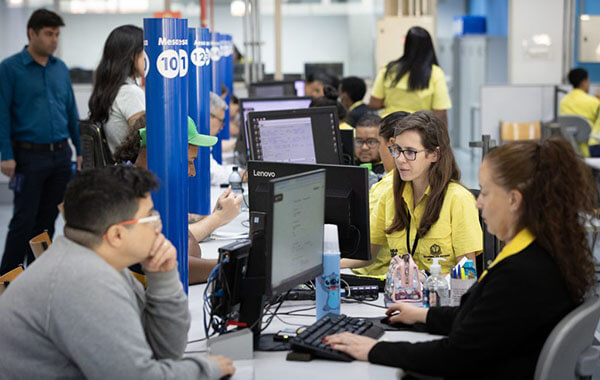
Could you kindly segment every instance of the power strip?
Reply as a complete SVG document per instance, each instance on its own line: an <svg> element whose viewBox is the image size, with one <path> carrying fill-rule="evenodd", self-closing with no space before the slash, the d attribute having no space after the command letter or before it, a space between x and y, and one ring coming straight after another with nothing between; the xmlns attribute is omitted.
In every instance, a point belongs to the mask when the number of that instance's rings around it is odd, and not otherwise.
<svg viewBox="0 0 600 380"><path fill-rule="evenodd" d="M355 299L377 299L379 295L379 289L377 285L363 285L359 286L350 286L349 291L346 289L342 289L341 296L343 297Z"/></svg>

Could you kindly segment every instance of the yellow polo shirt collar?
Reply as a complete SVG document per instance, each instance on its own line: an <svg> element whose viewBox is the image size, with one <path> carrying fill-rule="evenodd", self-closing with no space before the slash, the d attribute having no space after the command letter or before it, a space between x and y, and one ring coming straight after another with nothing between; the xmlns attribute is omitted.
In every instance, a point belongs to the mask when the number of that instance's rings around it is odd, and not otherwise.
<svg viewBox="0 0 600 380"><path fill-rule="evenodd" d="M506 245L488 268L488 270L484 271L478 280L480 281L484 278L488 271L500 262L509 257L521 252L531 244L536 238L530 230L526 228L524 228L512 239L510 243Z"/></svg>
<svg viewBox="0 0 600 380"><path fill-rule="evenodd" d="M352 110L365 103L362 101L358 101L354 103L350 106L349 111L353 111Z"/></svg>

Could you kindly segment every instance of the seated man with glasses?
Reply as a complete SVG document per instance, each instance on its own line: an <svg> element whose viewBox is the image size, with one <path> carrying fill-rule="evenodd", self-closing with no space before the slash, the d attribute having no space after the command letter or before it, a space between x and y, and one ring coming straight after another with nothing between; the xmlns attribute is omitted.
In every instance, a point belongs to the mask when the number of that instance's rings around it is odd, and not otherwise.
<svg viewBox="0 0 600 380"><path fill-rule="evenodd" d="M366 163L372 163L372 171L381 177L385 174L385 169L380 157L379 148L380 143L378 131L381 123L381 119L379 116L372 114L368 114L359 120L356 126L355 137L355 148L356 164L358 165Z"/></svg>
<svg viewBox="0 0 600 380"><path fill-rule="evenodd" d="M228 108L226 102L213 92L210 92L210 136L216 136L223 129L225 116L225 112ZM211 186L217 186L223 184L227 184L229 181L229 177L232 172L233 165L226 165L220 164L215 160L211 153L210 158L210 166ZM246 181L245 170L238 170L244 182Z"/></svg>
<svg viewBox="0 0 600 380"><path fill-rule="evenodd" d="M115 166L82 172L67 186L64 203L65 228L63 237L58 237L45 253L9 286L0 299L0 371L5 379L48 378L214 379L233 374L234 370L231 360L223 357L208 357L196 354L184 357L190 320L187 298L179 279L175 249L161 232L160 216L154 211L150 192L159 187L156 178L148 171L129 166ZM147 291L126 268L137 263L141 264L147 276Z"/></svg>

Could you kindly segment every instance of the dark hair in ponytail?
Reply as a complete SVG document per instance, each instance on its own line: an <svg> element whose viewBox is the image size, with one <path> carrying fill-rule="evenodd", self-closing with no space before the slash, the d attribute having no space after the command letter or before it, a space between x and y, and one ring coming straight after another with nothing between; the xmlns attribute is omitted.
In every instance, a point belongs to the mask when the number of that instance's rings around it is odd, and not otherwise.
<svg viewBox="0 0 600 380"><path fill-rule="evenodd" d="M554 137L541 142L527 141L509 143L492 150L484 159L491 166L493 181L507 190L518 190L523 196L519 227L530 229L537 241L553 258L564 278L570 294L575 301L580 301L588 290L592 289L596 284L593 255L587 239L585 221L593 216L597 191L590 170L578 156L570 144L564 138Z"/></svg>
<svg viewBox="0 0 600 380"><path fill-rule="evenodd" d="M397 123L394 137L411 130L416 132L420 135L423 146L428 154L438 151L438 160L432 164L428 170L428 179L431 191L426 203L424 214L417 231L417 236L422 237L427 234L432 225L438 220L448 186L452 181L459 182L461 175L452 150L448 133L444 122L432 113L428 111L419 111L407 116L396 115ZM407 206L402 196L406 182L402 181L397 168L394 168L394 195L396 214L392 223L385 232L388 234L405 229L408 224L408 211Z"/></svg>
<svg viewBox="0 0 600 380"><path fill-rule="evenodd" d="M329 85L324 85L324 96L312 100L309 106L310 108L315 107L335 106L337 111L340 122L346 118L348 112L345 106L337 100L338 96L337 90L333 87Z"/></svg>

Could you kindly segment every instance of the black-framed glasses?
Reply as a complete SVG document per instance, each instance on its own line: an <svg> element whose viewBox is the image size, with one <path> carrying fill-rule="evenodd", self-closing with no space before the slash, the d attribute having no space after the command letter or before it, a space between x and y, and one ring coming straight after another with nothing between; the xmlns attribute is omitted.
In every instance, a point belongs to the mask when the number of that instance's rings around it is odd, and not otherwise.
<svg viewBox="0 0 600 380"><path fill-rule="evenodd" d="M407 161L412 161L416 160L417 154L425 151L425 149L417 151L409 149L404 149L406 150L401 149L398 145L390 145L388 148L392 157L396 159L400 157L400 153L401 155L402 153Z"/></svg>
<svg viewBox="0 0 600 380"><path fill-rule="evenodd" d="M215 115L216 114L210 113L210 116L214 118L220 122L222 124L224 124L224 118L222 119Z"/></svg>
<svg viewBox="0 0 600 380"><path fill-rule="evenodd" d="M363 138L356 138L354 141L356 147L362 147L365 143L370 148L374 148L378 146L379 144L379 140L375 138L361 139Z"/></svg>

